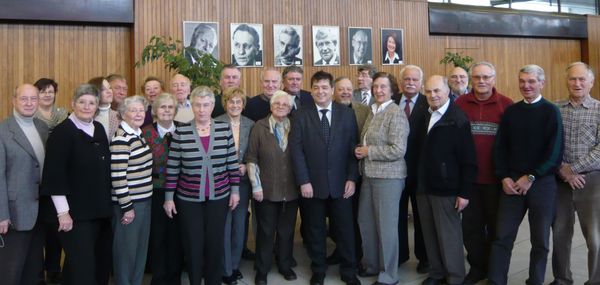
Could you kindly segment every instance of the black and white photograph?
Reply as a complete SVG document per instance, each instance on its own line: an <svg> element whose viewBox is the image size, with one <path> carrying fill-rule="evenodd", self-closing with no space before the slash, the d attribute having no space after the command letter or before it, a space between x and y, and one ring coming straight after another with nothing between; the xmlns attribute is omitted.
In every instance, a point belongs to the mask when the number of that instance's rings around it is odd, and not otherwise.
<svg viewBox="0 0 600 285"><path fill-rule="evenodd" d="M263 67L263 28L262 24L238 23L230 23L231 49L231 63L240 67Z"/></svg>
<svg viewBox="0 0 600 285"><path fill-rule="evenodd" d="M338 26L312 26L313 55L313 62L314 66L340 66L340 51L339 47L340 41L340 32Z"/></svg>
<svg viewBox="0 0 600 285"><path fill-rule="evenodd" d="M299 66L303 65L303 48L302 25L284 25L276 24L273 26L274 52L275 50L274 65L277 66L286 66L295 65Z"/></svg>
<svg viewBox="0 0 600 285"><path fill-rule="evenodd" d="M373 64L372 39L372 29L369 27L348 27L348 50L349 64L354 65Z"/></svg>
<svg viewBox="0 0 600 285"><path fill-rule="evenodd" d="M183 43L184 47L190 47L195 48L191 51L187 50L184 52L187 60L192 64L196 62L200 56L207 53L212 55L215 59L219 59L219 49L218 45L219 37L219 24L215 22L183 21Z"/></svg>
<svg viewBox="0 0 600 285"><path fill-rule="evenodd" d="M382 28L381 31L382 53L382 65L398 65L403 64L403 29Z"/></svg>

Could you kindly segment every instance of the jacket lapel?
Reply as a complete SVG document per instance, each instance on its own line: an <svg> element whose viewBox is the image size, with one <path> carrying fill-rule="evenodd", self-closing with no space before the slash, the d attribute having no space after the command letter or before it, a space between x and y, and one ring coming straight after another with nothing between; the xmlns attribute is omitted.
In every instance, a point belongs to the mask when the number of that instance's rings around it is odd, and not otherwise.
<svg viewBox="0 0 600 285"><path fill-rule="evenodd" d="M14 141L24 149L30 156L36 160L37 160L37 158L33 149L26 136L22 130L19 126L14 117L10 117L8 122L8 126L9 130L13 133L13 137Z"/></svg>

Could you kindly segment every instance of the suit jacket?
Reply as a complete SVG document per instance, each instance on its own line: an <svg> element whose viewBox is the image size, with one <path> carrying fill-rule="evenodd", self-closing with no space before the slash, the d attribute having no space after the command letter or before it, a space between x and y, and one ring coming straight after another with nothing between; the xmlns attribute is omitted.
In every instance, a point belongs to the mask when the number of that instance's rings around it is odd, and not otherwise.
<svg viewBox="0 0 600 285"><path fill-rule="evenodd" d="M407 166L407 178L406 183L407 187L416 185L420 151L424 139L416 134L416 130L422 129L424 125L429 124L426 120L430 114L428 110L429 106L427 102L426 98L423 94L419 93L415 104L409 118L408 117L410 131L407 140L407 150L405 155L405 159ZM393 98L396 104L400 104L401 94Z"/></svg>
<svg viewBox="0 0 600 285"><path fill-rule="evenodd" d="M0 124L0 221L10 219L13 228L18 231L28 231L32 229L36 223L38 215L39 205L39 190L41 179L40 169L41 165L36 156L33 148L14 117L11 116ZM46 143L49 131L47 125L39 119L34 118L34 124L44 144Z"/></svg>
<svg viewBox="0 0 600 285"><path fill-rule="evenodd" d="M324 59L321 58L313 64L316 66L322 66L339 65L340 63L340 61L339 56L336 56L335 58L331 60L329 64L325 64L325 63Z"/></svg>
<svg viewBox="0 0 600 285"><path fill-rule="evenodd" d="M357 89L353 90L353 102L356 102L360 104L362 101L362 92L360 89ZM372 105L375 101L374 96L372 95L368 103L368 106Z"/></svg>
<svg viewBox="0 0 600 285"><path fill-rule="evenodd" d="M313 197L321 199L342 197L346 181L356 181L358 177L357 161L354 156L354 148L357 142L357 126L354 112L344 105L332 102L329 144L326 144L322 133L319 115L315 105L302 106L293 117L289 141L289 145L291 148L296 182L299 186L311 182L313 190Z"/></svg>
<svg viewBox="0 0 600 285"><path fill-rule="evenodd" d="M240 116L240 121L239 147L238 156L239 163L243 163L245 155L247 149L250 132L254 124L252 120L244 116ZM222 121L230 124L231 120L227 114L223 114L215 118L216 121ZM230 129L233 131L233 128Z"/></svg>
<svg viewBox="0 0 600 285"><path fill-rule="evenodd" d="M370 108L364 105L358 103L354 103L350 105L355 114L357 122L358 132L358 139L360 142L362 131L368 116L372 113Z"/></svg>

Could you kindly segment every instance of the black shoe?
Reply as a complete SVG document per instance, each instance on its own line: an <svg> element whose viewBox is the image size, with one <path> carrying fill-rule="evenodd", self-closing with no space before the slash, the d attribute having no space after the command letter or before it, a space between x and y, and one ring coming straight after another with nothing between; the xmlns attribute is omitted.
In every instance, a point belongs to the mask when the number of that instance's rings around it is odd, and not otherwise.
<svg viewBox="0 0 600 285"><path fill-rule="evenodd" d="M363 277L373 277L378 275L378 273L372 273L367 271L367 269L362 266L359 266L358 271L358 276Z"/></svg>
<svg viewBox="0 0 600 285"><path fill-rule="evenodd" d="M325 274L313 274L310 280L310 285L324 285Z"/></svg>
<svg viewBox="0 0 600 285"><path fill-rule="evenodd" d="M267 283L267 279L266 275L262 275L258 274L255 277L255 284L258 285L266 285Z"/></svg>
<svg viewBox="0 0 600 285"><path fill-rule="evenodd" d="M250 250L247 248L245 248L242 252L242 259L247 260L254 260L255 258L255 253Z"/></svg>
<svg viewBox="0 0 600 285"><path fill-rule="evenodd" d="M47 283L54 284L60 284L62 281L62 276L61 272L47 272L46 281Z"/></svg>
<svg viewBox="0 0 600 285"><path fill-rule="evenodd" d="M351 276L353 277L341 277L342 281L346 283L346 285L361 285L361 283L359 279L355 276Z"/></svg>
<svg viewBox="0 0 600 285"><path fill-rule="evenodd" d="M240 270L238 269L234 269L232 275L238 280L239 280L243 279L243 276Z"/></svg>
<svg viewBox="0 0 600 285"><path fill-rule="evenodd" d="M443 279L436 279L429 277L428 278L424 280L421 284L424 285L440 285L445 284L445 280Z"/></svg>
<svg viewBox="0 0 600 285"><path fill-rule="evenodd" d="M222 277L222 281L224 284L231 285L237 285L237 280L235 276L233 275L229 275L231 276L224 276Z"/></svg>
<svg viewBox="0 0 600 285"><path fill-rule="evenodd" d="M485 276L478 275L471 272L469 272L465 278L464 280L464 284L467 285L472 285L476 284L480 281L485 279Z"/></svg>
<svg viewBox="0 0 600 285"><path fill-rule="evenodd" d="M290 281L298 279L296 273L291 269L287 269L289 270L279 270L279 273L283 276L285 280Z"/></svg>
<svg viewBox="0 0 600 285"><path fill-rule="evenodd" d="M341 259L339 255L338 253L337 255L337 251L334 251L331 255L326 258L326 261L327 265L335 265L341 263Z"/></svg>
<svg viewBox="0 0 600 285"><path fill-rule="evenodd" d="M425 261L420 261L418 264L416 269L419 274L424 274L428 273L430 269L430 265L429 262Z"/></svg>

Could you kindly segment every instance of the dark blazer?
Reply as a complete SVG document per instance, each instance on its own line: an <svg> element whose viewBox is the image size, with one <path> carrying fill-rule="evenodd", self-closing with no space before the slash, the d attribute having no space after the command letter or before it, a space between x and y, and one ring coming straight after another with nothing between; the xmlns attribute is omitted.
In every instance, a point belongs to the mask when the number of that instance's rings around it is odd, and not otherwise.
<svg viewBox="0 0 600 285"><path fill-rule="evenodd" d="M239 163L243 163L245 155L247 149L250 132L254 124L252 120L242 115L240 119L239 147L238 158ZM221 121L225 122L229 124L231 123L229 116L227 114L223 114L215 118L216 121ZM230 127L233 130L234 129Z"/></svg>
<svg viewBox="0 0 600 285"><path fill-rule="evenodd" d="M408 119L410 132L407 141L407 150L405 155L405 159L407 166L407 179L406 181L407 187L416 185L417 179L417 173L419 160L419 156L421 152L421 147L423 143L423 137L418 136L416 130L422 129L424 125L427 127L429 115L430 115L428 110L429 106L427 102L426 97L419 92L416 103ZM400 105L401 94L393 98L396 104Z"/></svg>
<svg viewBox="0 0 600 285"><path fill-rule="evenodd" d="M331 60L329 64L326 64L324 60L324 59L321 58L313 64L316 66L323 66L338 65L340 64L340 60L339 56L336 56L335 58Z"/></svg>
<svg viewBox="0 0 600 285"><path fill-rule="evenodd" d="M289 141L291 149L295 175L297 185L302 185L308 183L312 184L314 198L325 199L329 197L336 198L342 197L346 181L356 181L358 177L357 162L354 155L354 148L357 142L357 124L353 110L343 105L333 102L332 108L329 144L325 144L325 140L321 131L321 125L318 112L315 105L302 106L293 117Z"/></svg>
<svg viewBox="0 0 600 285"><path fill-rule="evenodd" d="M211 117L214 118L218 117L226 113L226 112L222 103L222 91L221 93L215 94L215 103L214 108L212 112Z"/></svg>
<svg viewBox="0 0 600 285"><path fill-rule="evenodd" d="M32 229L37 221L39 205L38 201L39 197L39 188L41 179L40 170L40 164L30 143L14 117L10 116L0 124L0 221L9 219L11 223L11 228L18 231L28 231ZM46 143L49 130L46 124L35 117L33 121L43 143Z"/></svg>
<svg viewBox="0 0 600 285"><path fill-rule="evenodd" d="M439 196L459 196L468 200L477 174L477 166L474 142L471 132L471 125L467 117L454 103L450 102L448 109L438 122L436 122L428 133L427 129L429 124L430 114L428 114L422 128L416 130L416 135L424 138L419 163L418 184L419 190L427 194Z"/></svg>

